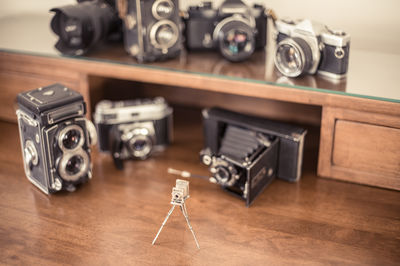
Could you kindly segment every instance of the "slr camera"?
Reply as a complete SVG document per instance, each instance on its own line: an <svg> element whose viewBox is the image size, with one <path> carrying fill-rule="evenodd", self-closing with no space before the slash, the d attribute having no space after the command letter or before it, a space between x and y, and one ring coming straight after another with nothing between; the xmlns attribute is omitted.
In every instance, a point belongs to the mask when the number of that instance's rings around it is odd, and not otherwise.
<svg viewBox="0 0 400 266"><path fill-rule="evenodd" d="M148 62L176 57L180 52L182 45L181 20L179 14L179 0L118 0L118 9L120 18L123 20L124 28L124 41L126 51L140 62Z"/></svg>
<svg viewBox="0 0 400 266"><path fill-rule="evenodd" d="M50 11L55 12L55 14L51 21L51 28L55 34L57 34L59 38L55 46L55 48L64 54L71 55L82 55L86 53L99 42L107 38L112 39L119 39L121 36L121 22L118 17L115 7L115 0L81 0L75 5L68 5L51 9Z"/></svg>
<svg viewBox="0 0 400 266"><path fill-rule="evenodd" d="M123 160L130 159L146 159L153 153L161 151L172 141L172 108L168 106L164 98L159 97L154 99L143 99L112 102L107 100L100 101L96 106L94 120L98 131L99 139L99 147L101 151L107 152L111 152L116 168L123 169Z"/></svg>
<svg viewBox="0 0 400 266"><path fill-rule="evenodd" d="M243 2L239 0L225 0L218 9L213 9L212 2L204 2L197 6L190 6L185 19L186 43L189 50L201 49L206 50L219 50L224 57L230 61L237 62L245 60L253 54L254 50L265 47L267 36L267 13L265 8L260 5L255 5L251 8Z"/></svg>
<svg viewBox="0 0 400 266"><path fill-rule="evenodd" d="M245 200L248 207L254 200L275 177L289 181L296 181L300 178L302 162L304 142L306 130L302 128L257 117L242 114L218 108L203 109L204 127L205 147L200 153L201 161L208 166L212 175L211 181L220 185L224 189Z"/></svg>
<svg viewBox="0 0 400 266"><path fill-rule="evenodd" d="M276 20L277 38L277 45L274 59L276 68L284 75L290 77L296 77L305 74L313 74L318 73L334 79L340 79L346 76L348 68L350 41L350 35L342 31L334 31L322 24L308 20L299 20L295 21L287 20Z"/></svg>
<svg viewBox="0 0 400 266"><path fill-rule="evenodd" d="M47 194L56 192L61 190L74 191L77 185L85 182L92 177L89 145L96 141L96 133L93 124L85 118L86 108L82 95L60 84L56 84L21 93L17 96L18 108L17 113L24 167L27 178L42 191Z"/></svg>

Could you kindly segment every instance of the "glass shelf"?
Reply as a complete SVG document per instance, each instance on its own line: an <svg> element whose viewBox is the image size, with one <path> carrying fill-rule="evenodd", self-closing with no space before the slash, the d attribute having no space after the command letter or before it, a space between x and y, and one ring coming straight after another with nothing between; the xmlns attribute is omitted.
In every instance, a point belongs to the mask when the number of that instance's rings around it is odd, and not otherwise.
<svg viewBox="0 0 400 266"><path fill-rule="evenodd" d="M122 43L110 43L98 45L88 55L75 57L80 60L105 61L110 63L132 65L143 67L163 69L167 71L179 71L213 76L223 78L244 80L250 82L273 84L279 86L292 87L305 90L314 90L329 93L334 93L351 96L368 98L385 101L400 102L400 55L350 49L350 63L347 78L340 81L329 80L319 75L308 75L298 78L288 78L281 75L275 68L273 61L274 44L270 42L266 51L258 51L247 61L240 63L232 63L226 60L217 52L183 52L180 57L162 62L140 64L126 53ZM54 47L58 37L50 29L50 22L52 14L23 14L16 16L4 17L0 18L0 51L4 51L54 57L64 57Z"/></svg>

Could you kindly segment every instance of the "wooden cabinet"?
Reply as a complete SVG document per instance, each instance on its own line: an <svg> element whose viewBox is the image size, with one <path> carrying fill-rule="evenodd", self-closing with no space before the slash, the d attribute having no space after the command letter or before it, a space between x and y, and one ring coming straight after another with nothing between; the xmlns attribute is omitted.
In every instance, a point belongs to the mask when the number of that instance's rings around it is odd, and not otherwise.
<svg viewBox="0 0 400 266"><path fill-rule="evenodd" d="M329 93L316 90L308 90L287 86L281 86L267 82L254 82L250 80L225 78L214 75L206 75L188 71L176 71L158 67L144 67L140 65L115 63L107 61L84 60L77 58L49 57L0 52L0 118L16 122L14 101L17 93L56 82L60 82L82 93L90 109L90 101L95 102L102 98L99 92L105 81L114 80L130 82L130 85L123 88L127 97L131 95L152 96L152 94L159 94L176 103L192 106L203 106L218 105L238 111L253 113L275 119L315 125L321 127L320 148L318 163L318 175L325 177L376 186L400 190L400 103L392 101L376 100L339 93ZM111 89L109 93L113 94L115 89Z"/></svg>
<svg viewBox="0 0 400 266"><path fill-rule="evenodd" d="M324 107L323 112L319 158L318 174L322 176L353 182L370 185L400 190L400 121L398 116L394 116L355 111L354 110L326 107Z"/></svg>
<svg viewBox="0 0 400 266"><path fill-rule="evenodd" d="M0 92L1 90L0 99L0 118L10 121L16 121L16 117L15 112L17 108L16 105L16 98L17 94L23 91L34 89L54 83L59 82L73 89L78 90L79 88L78 82L71 80L61 80L55 77L43 75L36 75L29 73L25 73L10 71L6 71L2 70L0 73Z"/></svg>

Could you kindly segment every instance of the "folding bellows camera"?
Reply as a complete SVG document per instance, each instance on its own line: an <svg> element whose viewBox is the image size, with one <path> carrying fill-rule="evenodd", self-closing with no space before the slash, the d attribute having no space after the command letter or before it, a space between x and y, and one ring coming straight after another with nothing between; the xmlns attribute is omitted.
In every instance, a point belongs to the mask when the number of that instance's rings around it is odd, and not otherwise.
<svg viewBox="0 0 400 266"><path fill-rule="evenodd" d="M288 181L297 181L301 175L304 141L306 133L305 129L295 126L266 119L242 114L218 108L211 108L203 111L204 125L205 147L200 154L202 162L209 167L215 183L219 184L226 190L238 196L246 201L248 207L252 202L275 177Z"/></svg>

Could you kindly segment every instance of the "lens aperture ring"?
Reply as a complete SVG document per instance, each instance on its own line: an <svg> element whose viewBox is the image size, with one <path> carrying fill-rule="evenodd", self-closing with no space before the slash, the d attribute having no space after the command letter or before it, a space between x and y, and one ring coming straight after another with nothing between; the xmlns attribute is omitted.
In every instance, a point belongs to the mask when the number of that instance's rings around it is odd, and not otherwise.
<svg viewBox="0 0 400 266"><path fill-rule="evenodd" d="M84 150L80 148L80 149L70 152L64 153L60 159L58 165L58 172L61 178L66 181L72 181L70 182L76 181L88 173L90 164L89 157L88 153Z"/></svg>
<svg viewBox="0 0 400 266"><path fill-rule="evenodd" d="M85 142L85 137L83 129L79 126L75 124L71 125L69 125L64 128L59 132L58 137L58 145L63 152L70 152L82 148Z"/></svg>
<svg viewBox="0 0 400 266"><path fill-rule="evenodd" d="M235 62L246 60L248 58L254 53L255 47L255 39L256 31L254 27L251 22L247 20L240 16L231 16L221 21L215 28L213 35L214 41L218 42L219 49L222 55L229 60Z"/></svg>
<svg viewBox="0 0 400 266"><path fill-rule="evenodd" d="M290 77L296 77L308 72L313 64L313 59L312 52L311 48L306 41L301 38L295 37L293 38L287 38L278 43L276 50L274 59L275 65L280 72L284 75Z"/></svg>

